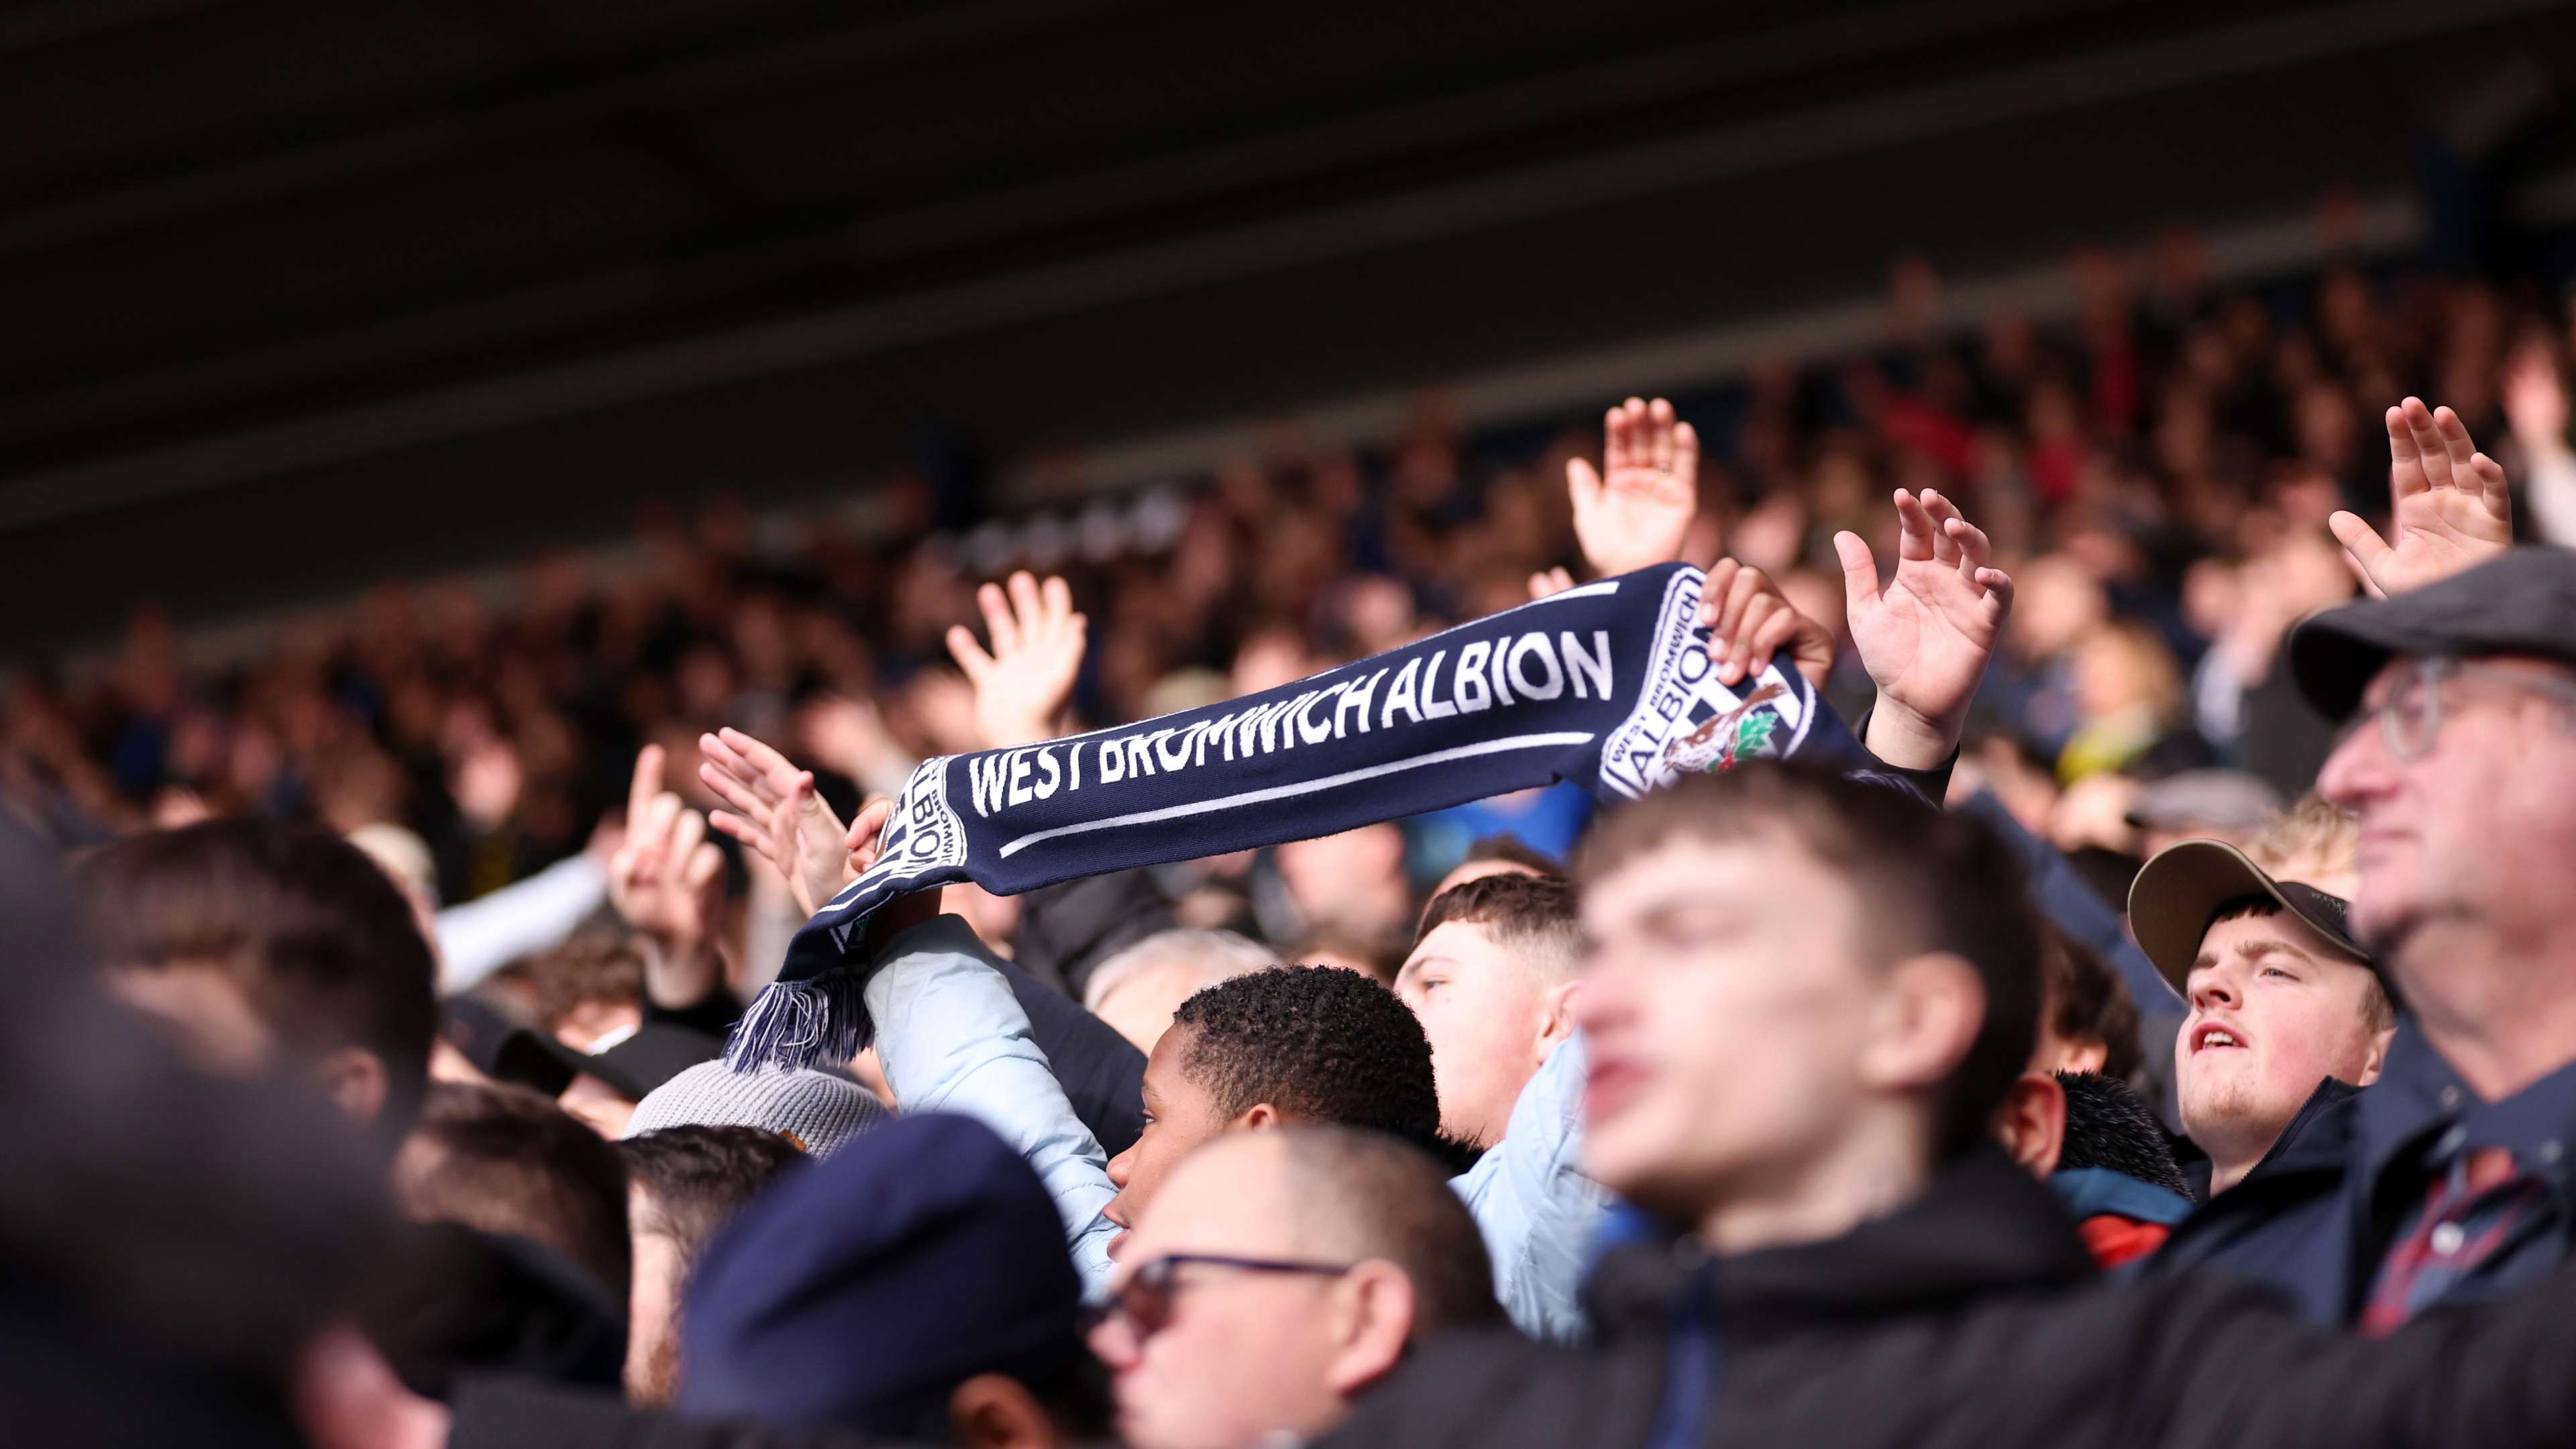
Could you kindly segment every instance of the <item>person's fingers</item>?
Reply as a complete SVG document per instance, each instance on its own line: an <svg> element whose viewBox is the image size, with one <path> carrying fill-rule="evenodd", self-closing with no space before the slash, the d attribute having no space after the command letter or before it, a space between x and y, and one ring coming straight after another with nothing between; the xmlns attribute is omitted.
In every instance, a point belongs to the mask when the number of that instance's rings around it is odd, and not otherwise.
<svg viewBox="0 0 2576 1449"><path fill-rule="evenodd" d="M769 826L773 812L770 804L748 785L710 764L701 764L700 778L717 796L738 811L748 820L756 822L764 829Z"/></svg>
<svg viewBox="0 0 2576 1449"><path fill-rule="evenodd" d="M1604 485L1601 474L1585 459L1578 457L1567 460L1568 493L1578 519L1597 503L1602 494Z"/></svg>
<svg viewBox="0 0 2576 1449"><path fill-rule="evenodd" d="M1660 472L1670 473L1675 465L1674 411L1668 400L1656 397L1648 406L1645 423L1648 464Z"/></svg>
<svg viewBox="0 0 2576 1449"><path fill-rule="evenodd" d="M1074 613L1069 583L1061 576L1051 575L1043 581L1040 590L1041 614L1058 634L1081 617Z"/></svg>
<svg viewBox="0 0 2576 1449"><path fill-rule="evenodd" d="M971 629L963 625L952 625L946 632L945 641L952 657L971 683L980 684L995 664L993 657L981 646Z"/></svg>
<svg viewBox="0 0 2576 1449"><path fill-rule="evenodd" d="M683 885L693 894L703 891L715 882L722 874L724 862L722 852L714 843L701 840L687 856L683 877Z"/></svg>
<svg viewBox="0 0 2576 1449"><path fill-rule="evenodd" d="M841 833L841 826L836 814L821 796L812 772L800 772L791 788L789 803L801 818L827 828L822 833L836 836Z"/></svg>
<svg viewBox="0 0 2576 1449"><path fill-rule="evenodd" d="M704 841L707 827L704 815L699 811L683 808L674 817L666 859L675 864L686 863Z"/></svg>
<svg viewBox="0 0 2576 1449"><path fill-rule="evenodd" d="M1676 478L1695 485L1700 455L1700 443L1695 429L1689 422L1678 422L1672 432L1674 471Z"/></svg>
<svg viewBox="0 0 2576 1449"><path fill-rule="evenodd" d="M720 730L719 739L738 754L761 775L767 777L772 788L782 793L795 772L793 764L774 747L742 731L727 727Z"/></svg>
<svg viewBox="0 0 2576 1449"><path fill-rule="evenodd" d="M1015 652L1019 645L1019 632L1004 589L1000 585L988 582L979 586L977 593L978 607L986 622L991 652L997 659Z"/></svg>
<svg viewBox="0 0 2576 1449"><path fill-rule="evenodd" d="M1765 591L1768 581L1759 569L1749 566L1740 566L1728 582L1717 620L1712 626L1715 635L1733 641L1736 636L1750 602Z"/></svg>
<svg viewBox="0 0 2576 1449"><path fill-rule="evenodd" d="M1534 601L1551 597L1573 587L1573 581L1568 571L1562 567L1555 567L1532 574L1528 582L1531 597Z"/></svg>
<svg viewBox="0 0 2576 1449"><path fill-rule="evenodd" d="M2409 397L2404 404L2413 442L2427 486L2434 488L2451 486L2449 454L2436 418L2420 399Z"/></svg>
<svg viewBox="0 0 2576 1449"><path fill-rule="evenodd" d="M1605 415L1603 471L1606 475L1632 465L1630 415L1627 404L1611 407Z"/></svg>
<svg viewBox="0 0 2576 1449"><path fill-rule="evenodd" d="M2393 550L2368 522L2348 511L2337 511L2329 517L2328 526L2335 538L2348 552L2357 570L2357 576L2366 587L2380 588L2379 577L2393 555Z"/></svg>
<svg viewBox="0 0 2576 1449"><path fill-rule="evenodd" d="M2502 517L2509 517L2511 509L2510 487L2505 471L2497 461L2482 452L2472 454L2469 467L2470 473L2477 481L2484 501L2490 511Z"/></svg>
<svg viewBox="0 0 2576 1449"><path fill-rule="evenodd" d="M2433 418L2443 449L2452 487L2475 489L2483 486L2473 466L2478 453L2464 422L2452 408L2445 406L2435 410Z"/></svg>
<svg viewBox="0 0 2576 1449"><path fill-rule="evenodd" d="M1974 574L1974 580L1995 603L1999 611L1997 615L1998 620L2009 613L2014 596L2014 582L2006 571L1991 567L1979 567Z"/></svg>
<svg viewBox="0 0 2576 1449"><path fill-rule="evenodd" d="M1742 566L1734 557L1722 557L1713 564L1704 576L1698 618L1700 626L1714 631L1722 612L1725 598L1735 576ZM1720 657L1723 639L1712 635L1712 658Z"/></svg>
<svg viewBox="0 0 2576 1449"><path fill-rule="evenodd" d="M2384 417L2391 458L2392 493L2400 497L2420 489L2422 482L2421 462L2406 409L2401 405L2388 408Z"/></svg>
<svg viewBox="0 0 2576 1449"><path fill-rule="evenodd" d="M1972 583L1977 582L1981 571L1992 561L1991 542L1985 533L1962 517L1954 516L1945 523L1945 534L1956 545L1961 573Z"/></svg>
<svg viewBox="0 0 2576 1449"><path fill-rule="evenodd" d="M784 870L786 864L777 859L772 839L767 830L730 811L716 810L708 813L708 824L717 832L725 835Z"/></svg>
<svg viewBox="0 0 2576 1449"><path fill-rule="evenodd" d="M1803 621L1794 608L1783 602L1771 601L1777 605L1750 637L1746 666L1749 673L1757 674L1772 663L1779 651L1790 646L1803 627Z"/></svg>
<svg viewBox="0 0 2576 1449"><path fill-rule="evenodd" d="M1855 613L1879 602L1880 585L1876 563L1868 545L1856 534L1847 530L1836 532L1832 542L1843 572L1847 609Z"/></svg>
<svg viewBox="0 0 2576 1449"><path fill-rule="evenodd" d="M1036 579L1029 571L1021 570L1011 573L1006 582L1006 589L1011 601L1014 622L1017 626L1020 642L1025 645L1044 637L1048 634L1044 602Z"/></svg>
<svg viewBox="0 0 2576 1449"><path fill-rule="evenodd" d="M1959 546L1948 530L1948 523L1962 516L1951 502L1936 491L1927 489L1918 496L1931 523L1934 560L1947 565L1956 566L1960 558Z"/></svg>
<svg viewBox="0 0 2576 1449"><path fill-rule="evenodd" d="M895 803L891 798L877 797L866 802L857 813L844 838L845 848L854 866L863 871L873 866L878 855L878 842L893 811Z"/></svg>
<svg viewBox="0 0 2576 1449"><path fill-rule="evenodd" d="M1920 500L1909 490L1897 489L1892 496L1900 521L1899 561L1931 559L1935 556L1934 536L1937 531L1929 513Z"/></svg>
<svg viewBox="0 0 2576 1449"><path fill-rule="evenodd" d="M661 789L665 762L665 752L659 744L646 744L638 752L631 777L628 810L629 829L641 816L644 808Z"/></svg>

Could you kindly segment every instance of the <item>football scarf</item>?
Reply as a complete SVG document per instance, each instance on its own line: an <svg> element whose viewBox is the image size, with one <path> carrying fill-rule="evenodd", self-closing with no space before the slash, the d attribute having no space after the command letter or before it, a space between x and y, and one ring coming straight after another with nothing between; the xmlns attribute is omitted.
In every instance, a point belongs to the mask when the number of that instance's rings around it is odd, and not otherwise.
<svg viewBox="0 0 2576 1449"><path fill-rule="evenodd" d="M845 961L875 908L910 891L968 880L1004 896L1079 877L1311 838L1571 779L1604 800L1632 798L1688 772L1725 770L1741 759L1798 755L1868 771L1877 765L1798 673L1779 662L1732 690L1718 682L1697 617L1703 576L1695 567L1667 564L1571 589L1258 695L1028 746L927 760L909 779L882 836L879 861L816 913L794 936L780 977L754 1001L727 1046L732 1064L844 1062L870 1040L859 965Z"/></svg>

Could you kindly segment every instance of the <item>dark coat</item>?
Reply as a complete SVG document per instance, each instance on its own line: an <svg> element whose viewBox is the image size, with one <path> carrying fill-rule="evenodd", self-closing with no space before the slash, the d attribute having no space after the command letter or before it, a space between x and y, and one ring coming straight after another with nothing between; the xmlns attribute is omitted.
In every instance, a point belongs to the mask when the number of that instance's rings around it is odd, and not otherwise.
<svg viewBox="0 0 2576 1449"><path fill-rule="evenodd" d="M2382 1074L2367 1091L2330 1079L2323 1083L2251 1173L2186 1219L2148 1266L2148 1276L2215 1273L2282 1292L2313 1323L2350 1323L2357 1317L2381 1260L2421 1203L2430 1178L2425 1165L2452 1128L2481 1144L2511 1147L2542 1184L2549 1206L2476 1273L2451 1287L2439 1306L2464 1306L2523 1291L2576 1254L2576 1111L2576 1068L2561 1069L2504 1103L2481 1104L2427 1041L2415 1021L2406 1017L2390 1047Z"/></svg>
<svg viewBox="0 0 2576 1449"><path fill-rule="evenodd" d="M2341 1449L2454 1444L2485 1449L2576 1443L2576 1275L2565 1273L2505 1306L2429 1317L2381 1344L2298 1325L2262 1289L2186 1276L2135 1289L2096 1279L2077 1234L2044 1187L1995 1154L1948 1169L1917 1203L1832 1241L1705 1262L1653 1249L1628 1249L1605 1261L1592 1286L1600 1346L1574 1351L1484 1335L1439 1341L1368 1399L1327 1445L1577 1449L1675 1445L1998 1449L2233 1444Z"/></svg>

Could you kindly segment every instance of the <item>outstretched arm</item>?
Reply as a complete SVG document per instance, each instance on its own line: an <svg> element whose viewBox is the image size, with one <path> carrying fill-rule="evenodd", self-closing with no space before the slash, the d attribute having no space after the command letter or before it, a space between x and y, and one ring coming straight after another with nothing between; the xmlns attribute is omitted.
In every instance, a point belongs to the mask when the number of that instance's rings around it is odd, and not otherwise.
<svg viewBox="0 0 2576 1449"><path fill-rule="evenodd" d="M1079 1118L1031 1033L1030 1022L996 960L962 918L943 915L901 931L878 952L864 991L881 1065L901 1112L964 1112L994 1129L1036 1169L1063 1217L1073 1258L1087 1292L1105 1288L1111 1267L1105 1248L1117 1230L1101 1213L1115 1195L1101 1146Z"/></svg>

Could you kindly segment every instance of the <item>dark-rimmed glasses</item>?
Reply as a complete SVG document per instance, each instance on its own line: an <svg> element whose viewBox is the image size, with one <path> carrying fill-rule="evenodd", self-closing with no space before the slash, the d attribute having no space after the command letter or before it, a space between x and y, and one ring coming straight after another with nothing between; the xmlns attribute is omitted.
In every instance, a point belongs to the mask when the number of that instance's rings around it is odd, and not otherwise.
<svg viewBox="0 0 2576 1449"><path fill-rule="evenodd" d="M1086 1308L1083 1326L1086 1332L1112 1318L1123 1319L1140 1342L1169 1324L1179 1269L1189 1266L1219 1267L1244 1272L1338 1277L1352 1270L1352 1264L1183 1253L1160 1256L1138 1266L1102 1303Z"/></svg>

